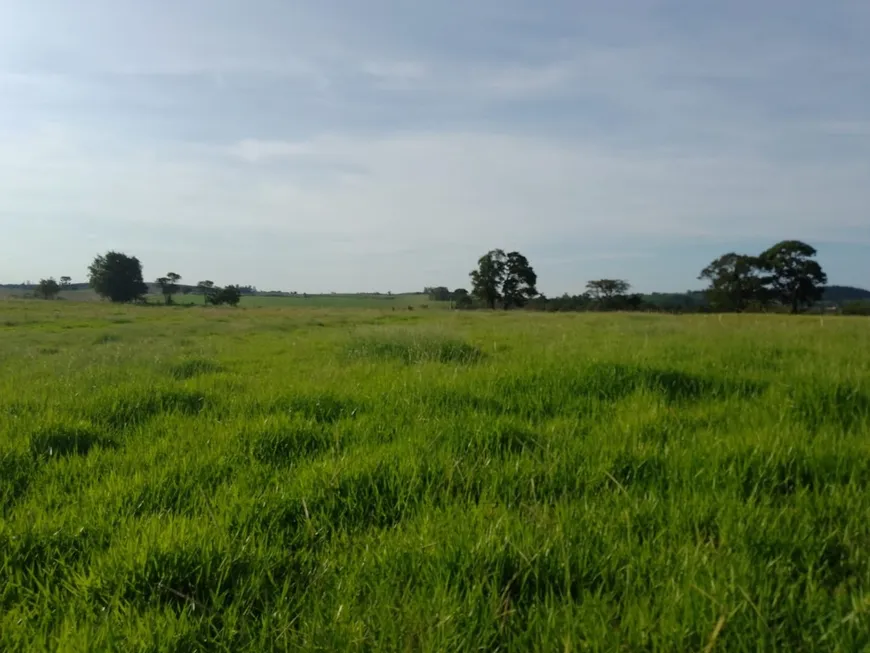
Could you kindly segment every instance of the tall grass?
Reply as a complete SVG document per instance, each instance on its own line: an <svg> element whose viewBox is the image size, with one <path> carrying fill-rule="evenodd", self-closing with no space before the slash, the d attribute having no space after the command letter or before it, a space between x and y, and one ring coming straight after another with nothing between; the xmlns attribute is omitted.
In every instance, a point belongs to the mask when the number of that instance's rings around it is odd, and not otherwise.
<svg viewBox="0 0 870 653"><path fill-rule="evenodd" d="M709 317L416 313L332 310L116 308L100 305L11 302L0 307L0 494L0 650L719 650L844 651L870 648L870 332L863 320L745 316Z"/></svg>

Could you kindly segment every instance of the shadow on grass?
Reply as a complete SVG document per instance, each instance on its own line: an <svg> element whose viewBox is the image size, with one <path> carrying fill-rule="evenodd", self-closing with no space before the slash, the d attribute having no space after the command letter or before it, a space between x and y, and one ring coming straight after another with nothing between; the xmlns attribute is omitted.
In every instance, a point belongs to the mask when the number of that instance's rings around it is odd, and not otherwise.
<svg viewBox="0 0 870 653"><path fill-rule="evenodd" d="M546 373L503 379L483 393L469 389L439 388L425 393L423 400L433 412L451 412L470 411L537 419L544 419L571 414L576 415L596 410L595 404L614 403L642 390L659 395L669 404L678 404L730 398L735 397L746 399L759 396L765 389L764 385L750 380L700 376L679 371L636 366L595 364L576 373Z"/></svg>
<svg viewBox="0 0 870 653"><path fill-rule="evenodd" d="M812 431L819 431L827 425L846 432L855 430L870 423L870 397L859 388L844 384L825 387L817 386L802 388L792 393L792 408L794 417Z"/></svg>
<svg viewBox="0 0 870 653"><path fill-rule="evenodd" d="M43 429L32 435L30 439L30 448L33 455L38 458L52 458L79 455L87 455L94 447L111 448L117 448L118 443L99 430L89 426L76 426L63 425Z"/></svg>
<svg viewBox="0 0 870 653"><path fill-rule="evenodd" d="M392 336L376 336L356 339L349 344L346 349L347 356L352 359L397 360L409 365L430 362L449 364L472 364L481 360L484 356L483 352L476 346L458 339L427 335L396 335Z"/></svg>
<svg viewBox="0 0 870 653"><path fill-rule="evenodd" d="M170 376L177 380L187 380L202 375L217 373L222 371L222 366L214 361L198 358L191 358L170 366Z"/></svg>
<svg viewBox="0 0 870 653"><path fill-rule="evenodd" d="M121 341L120 335L108 333L100 336L94 340L94 345L101 345L113 343Z"/></svg>
<svg viewBox="0 0 870 653"><path fill-rule="evenodd" d="M509 425L496 424L490 429L471 431L459 431L451 437L452 449L458 454L485 458L490 457L496 457L500 458L514 455L534 453L542 447L540 435L529 430Z"/></svg>
<svg viewBox="0 0 870 653"><path fill-rule="evenodd" d="M87 416L93 422L105 425L113 429L123 429L141 425L161 413L177 413L189 416L199 414L212 405L211 399L201 393L179 390L152 390L144 392L133 392L101 402L91 408Z"/></svg>
<svg viewBox="0 0 870 653"><path fill-rule="evenodd" d="M0 506L9 508L27 492L37 468L32 456L28 456L26 452L14 451L8 451L0 453L0 495Z"/></svg>
<svg viewBox="0 0 870 653"><path fill-rule="evenodd" d="M331 450L341 450L341 440L330 431L318 425L286 424L264 429L254 438L251 452L253 457L261 463L279 467L293 464Z"/></svg>
<svg viewBox="0 0 870 653"><path fill-rule="evenodd" d="M785 457L754 451L748 451L728 458L722 465L731 469L740 481L740 492L744 501L755 501L763 499L780 499L801 492L818 492L832 486L854 485L863 492L870 483L870 463L862 457L849 457L841 454L793 455Z"/></svg>

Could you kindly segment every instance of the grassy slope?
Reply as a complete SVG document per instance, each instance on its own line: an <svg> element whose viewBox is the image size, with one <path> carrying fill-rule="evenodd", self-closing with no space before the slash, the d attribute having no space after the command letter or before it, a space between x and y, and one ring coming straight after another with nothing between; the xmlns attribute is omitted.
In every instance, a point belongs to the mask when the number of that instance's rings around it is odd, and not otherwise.
<svg viewBox="0 0 870 653"><path fill-rule="evenodd" d="M870 334L865 320L742 316L557 315L261 309L165 309L0 301L0 649L237 650L299 649L346 650L702 650L713 642L719 650L863 650L870 644L870 440Z"/></svg>

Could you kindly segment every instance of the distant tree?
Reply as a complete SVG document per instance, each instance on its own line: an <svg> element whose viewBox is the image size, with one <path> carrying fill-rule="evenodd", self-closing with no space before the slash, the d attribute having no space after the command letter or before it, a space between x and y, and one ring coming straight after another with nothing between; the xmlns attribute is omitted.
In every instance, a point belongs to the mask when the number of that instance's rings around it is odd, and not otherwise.
<svg viewBox="0 0 870 653"><path fill-rule="evenodd" d="M470 273L472 284L472 294L486 304L490 309L494 309L496 305L502 298L502 287L505 278L507 257L504 251L500 249L493 249L478 260L478 267Z"/></svg>
<svg viewBox="0 0 870 653"><path fill-rule="evenodd" d="M765 290L765 279L761 276L762 264L759 258L742 255L731 252L716 259L701 271L698 279L709 281L710 285L706 292L711 307L716 310L735 311L741 312L754 302L764 303L767 297Z"/></svg>
<svg viewBox="0 0 870 653"><path fill-rule="evenodd" d="M48 300L56 299L57 296L60 291L60 287L54 278L41 279L35 290L36 296Z"/></svg>
<svg viewBox="0 0 870 653"><path fill-rule="evenodd" d="M827 278L818 262L813 260L818 252L811 246L801 241L791 240L778 243L761 254L759 258L761 268L770 275L765 281L774 297L790 308L792 313L797 313L801 307L811 305L822 297Z"/></svg>
<svg viewBox="0 0 870 653"><path fill-rule="evenodd" d="M614 298L626 295L631 287L629 283L623 280L611 279L601 279L599 280L589 281L586 285L587 290L591 298L601 302L606 302Z"/></svg>
<svg viewBox="0 0 870 653"><path fill-rule="evenodd" d="M218 289L214 295L212 301L213 304L218 305L226 305L237 306L240 302L242 294L239 286L230 285L222 289Z"/></svg>
<svg viewBox="0 0 870 653"><path fill-rule="evenodd" d="M515 251L507 254L501 249L493 249L478 260L478 267L470 273L472 284L471 294L479 299L492 310L500 302L505 309L524 306L528 300L538 294L536 288L537 276L525 256Z"/></svg>
<svg viewBox="0 0 870 653"><path fill-rule="evenodd" d="M451 291L446 287L441 286L437 287L428 287L424 289L424 293L433 301L445 301L443 302L451 301Z"/></svg>
<svg viewBox="0 0 870 653"><path fill-rule="evenodd" d="M148 288L143 279L141 263L138 259L119 252L111 251L104 255L97 256L89 267L89 278L90 284L101 297L107 298L116 303L124 303L143 299L147 293Z"/></svg>
<svg viewBox="0 0 870 653"><path fill-rule="evenodd" d="M166 277L157 278L156 282L160 287L166 304L170 306L173 302L173 296L179 292L180 288L177 282L181 280L181 276L173 272L169 272Z"/></svg>
<svg viewBox="0 0 870 653"><path fill-rule="evenodd" d="M60 286L63 288L69 288L71 284L72 279L68 276L62 276L60 279Z"/></svg>
<svg viewBox="0 0 870 653"><path fill-rule="evenodd" d="M537 276L526 257L515 251L507 254L502 292L503 306L506 310L513 307L521 308L532 298L539 294L536 288Z"/></svg>
<svg viewBox="0 0 870 653"><path fill-rule="evenodd" d="M456 309L465 309L470 308L473 304L472 298L467 290L463 288L458 288L452 292L452 300Z"/></svg>
<svg viewBox="0 0 870 653"><path fill-rule="evenodd" d="M636 311L640 310L644 308L645 302L643 296L639 294L635 293L625 297L624 302L625 308L628 310Z"/></svg>
<svg viewBox="0 0 870 653"><path fill-rule="evenodd" d="M204 304L208 304L212 302L211 301L216 291L216 288L214 282L210 280L206 280L204 281L200 281L197 285L197 289L203 294L204 298Z"/></svg>

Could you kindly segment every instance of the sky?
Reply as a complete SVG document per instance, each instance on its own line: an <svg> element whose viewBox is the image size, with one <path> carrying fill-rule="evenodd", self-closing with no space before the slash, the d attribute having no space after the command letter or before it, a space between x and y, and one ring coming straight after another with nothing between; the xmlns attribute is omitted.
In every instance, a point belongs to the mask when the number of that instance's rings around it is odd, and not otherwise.
<svg viewBox="0 0 870 653"><path fill-rule="evenodd" d="M524 252L538 273L542 293L580 292L591 278L626 278L638 292L698 289L698 272L725 251L756 253L783 239L802 239L816 246L831 283L870 286L870 3L865 0L547 0L295 0L0 0L0 283L67 275L83 281L93 256L114 249L139 257L148 281L174 270L192 284L202 279L303 292L413 291L428 285L466 286L478 256L495 247Z"/></svg>

